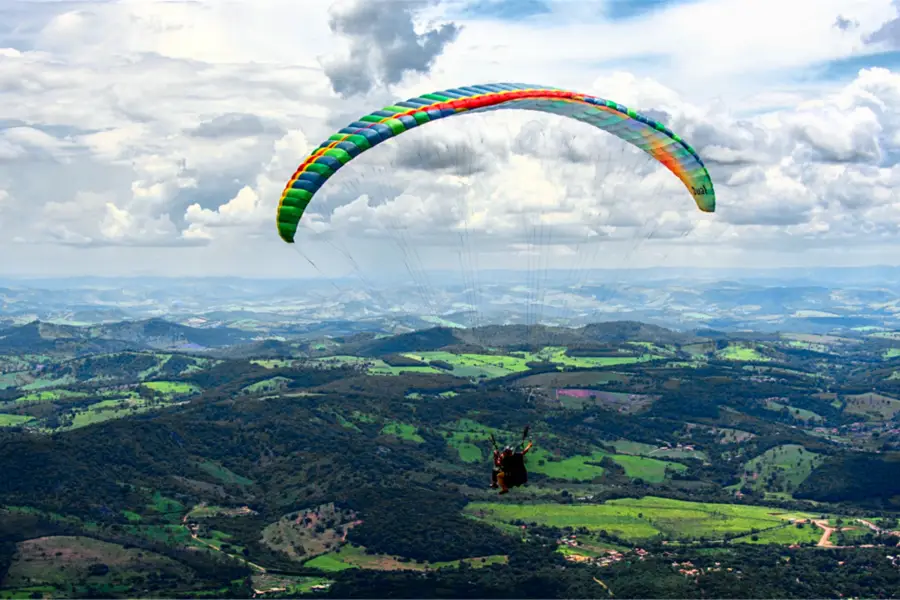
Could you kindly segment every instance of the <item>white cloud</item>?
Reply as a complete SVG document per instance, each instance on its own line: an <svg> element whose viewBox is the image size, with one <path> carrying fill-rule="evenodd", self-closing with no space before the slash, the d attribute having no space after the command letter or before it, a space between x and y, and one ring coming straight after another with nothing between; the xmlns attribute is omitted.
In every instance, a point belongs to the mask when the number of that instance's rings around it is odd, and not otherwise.
<svg viewBox="0 0 900 600"><path fill-rule="evenodd" d="M607 137L562 119L523 116L516 127L508 119L499 128L515 140L507 157L487 171L460 178L456 191L437 178L396 187L405 193L383 198L360 198L333 211L332 225L350 231L364 223L360 233L390 232L387 221L437 241L441 233L458 231L464 224L469 233L488 232L493 240L529 235L533 226L542 226L557 243L571 243L585 235L632 238L652 227L654 238L678 238L704 220L708 239L712 232L746 245L804 237L827 243L828 238L845 239L850 231L860 231L854 243L882 243L893 228L883 221L894 213L878 208L879 225L859 230L878 207L900 201L891 184L896 170L889 163L898 151L894 122L898 105L892 102L900 77L885 70L865 71L845 89L792 109L742 119L721 110L713 111L685 103L678 95L654 82L619 74L597 81L593 88L618 89L634 108L663 111L672 127L683 134L707 159L717 185L719 209L715 216L697 216L679 181L642 154L619 155L620 142L612 143L614 157L608 158ZM435 139L457 140L468 131L470 147L479 147L481 130L502 117L492 115L476 121L457 117L458 124L447 121L405 134L404 143L413 144L426 135ZM365 157L358 158L360 187L375 176ZM374 170L378 179L404 176L384 167Z"/></svg>
<svg viewBox="0 0 900 600"><path fill-rule="evenodd" d="M612 244L623 257L635 243L634 265L662 254L754 264L762 247L797 261L806 248L882 251L883 262L896 262L894 241L900 227L900 75L881 69L864 69L853 81L806 80L820 63L872 51L864 39L897 16L891 0L704 1L679 5L625 22L603 21L589 3L557 2L553 13L537 21L451 20L452 2L388 3L300 3L290 0L95 3L37 3L31 12L0 12L0 19L23 19L13 38L0 36L0 90L6 99L0 129L0 264L15 254L16 268L125 269L128 263L160 271L209 268L210 261L256 275L287 251L275 233L274 210L284 184L307 153L337 128L394 100L437 89L487 81L527 81L564 86L605 97L660 118L692 144L705 159L716 183L719 211L701 216L676 178L646 157L577 122L534 113L502 112L457 117L414 130L355 159L328 182L314 200L298 234L301 246L328 264L338 243L374 269L385 265L388 252L421 253L409 259L452 263L462 240L488 252L497 265L511 265L543 243L547 260L565 267L586 243ZM123 249L98 265L80 256L112 246ZM19 238L34 248L32 264L9 239ZM646 60L629 73L631 59Z"/></svg>
<svg viewBox="0 0 900 600"><path fill-rule="evenodd" d="M233 197L213 210L204 208L198 202L188 206L185 213L185 221L190 225L184 234L191 239L213 239L209 228L234 227L243 226L258 229L264 224L274 229L274 222L278 201L285 184L285 174L295 169L298 162L297 156L306 156L313 148L300 130L288 133L273 144L274 155L259 173L252 184L242 186Z"/></svg>

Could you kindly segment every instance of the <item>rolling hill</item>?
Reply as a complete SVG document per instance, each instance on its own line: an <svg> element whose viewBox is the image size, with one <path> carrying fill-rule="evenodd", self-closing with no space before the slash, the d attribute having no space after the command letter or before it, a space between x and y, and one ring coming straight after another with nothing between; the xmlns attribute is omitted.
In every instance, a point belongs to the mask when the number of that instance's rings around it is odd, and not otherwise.
<svg viewBox="0 0 900 600"><path fill-rule="evenodd" d="M233 329L193 327L156 320L77 327L29 322L0 332L0 458L0 594L122 595L130 580L163 595L293 595L423 594L413 575L439 586L478 580L479 596L512 577L531 577L542 594L597 595L596 577L620 593L657 594L659 582L678 582L680 595L711 593L712 575L687 584L681 563L704 564L710 555L747 575L722 584L725 596L770 588L761 566L777 554L820 574L823 549L839 543L842 558L879 572L878 581L823 575L829 587L849 592L854 584L876 595L900 579L888 557L897 543L900 470L900 359L891 336L679 332L635 322L608 322L576 328L490 327L474 331L443 327L393 335L365 332L336 336L304 335L275 340ZM528 458L530 485L501 498L488 485L491 434L513 443L528 424L537 445ZM162 578L138 576L149 568L167 574Z"/></svg>

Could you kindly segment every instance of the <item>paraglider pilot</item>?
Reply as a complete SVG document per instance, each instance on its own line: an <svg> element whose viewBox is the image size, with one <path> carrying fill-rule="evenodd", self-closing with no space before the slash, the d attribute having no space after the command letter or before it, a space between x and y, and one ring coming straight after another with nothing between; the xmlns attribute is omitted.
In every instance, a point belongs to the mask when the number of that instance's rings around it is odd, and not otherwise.
<svg viewBox="0 0 900 600"><path fill-rule="evenodd" d="M508 493L510 488L527 484L527 472L525 465L524 456L533 447L533 442L529 442L521 451L514 451L512 447L507 445L501 452L498 447L492 434L491 441L494 447L491 489L501 488L500 495ZM526 427L523 434L522 446L530 427Z"/></svg>

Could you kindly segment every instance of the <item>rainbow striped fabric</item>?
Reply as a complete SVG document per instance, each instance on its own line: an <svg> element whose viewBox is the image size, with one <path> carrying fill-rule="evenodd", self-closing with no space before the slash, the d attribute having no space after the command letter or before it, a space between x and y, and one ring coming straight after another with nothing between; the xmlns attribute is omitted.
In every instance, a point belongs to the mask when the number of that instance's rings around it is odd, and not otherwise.
<svg viewBox="0 0 900 600"><path fill-rule="evenodd" d="M592 96L543 86L509 83L495 83L456 88L428 94L396 103L359 119L340 130L323 143L304 160L285 187L279 203L276 220L280 237L287 243L293 243L300 220L311 199L332 174L361 153L408 130L439 119L465 112L482 112L500 109L524 109L556 114L582 121L608 132L638 147L664 165L684 183L702 212L715 212L715 195L710 175L696 151L686 142L664 125L615 102Z"/></svg>

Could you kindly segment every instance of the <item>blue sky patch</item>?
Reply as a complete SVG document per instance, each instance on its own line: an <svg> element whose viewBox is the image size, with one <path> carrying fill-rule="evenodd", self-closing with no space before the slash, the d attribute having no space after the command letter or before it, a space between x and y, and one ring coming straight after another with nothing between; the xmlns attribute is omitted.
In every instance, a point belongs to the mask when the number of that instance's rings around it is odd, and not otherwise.
<svg viewBox="0 0 900 600"><path fill-rule="evenodd" d="M675 6L688 4L699 0L604 0L602 11L604 16L611 20L624 20L636 18L654 12Z"/></svg>
<svg viewBox="0 0 900 600"><path fill-rule="evenodd" d="M462 14L472 17L485 17L511 21L549 14L551 10L548 0L474 0L465 6Z"/></svg>
<svg viewBox="0 0 900 600"><path fill-rule="evenodd" d="M892 50L844 58L813 65L802 78L825 81L853 80L861 69L876 67L881 67L893 70L900 69L900 51Z"/></svg>

